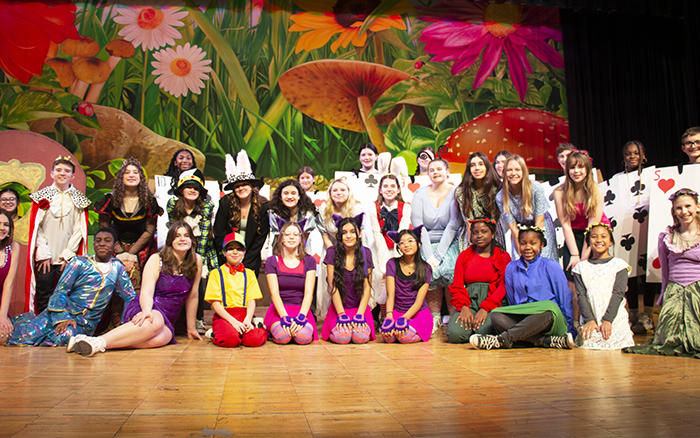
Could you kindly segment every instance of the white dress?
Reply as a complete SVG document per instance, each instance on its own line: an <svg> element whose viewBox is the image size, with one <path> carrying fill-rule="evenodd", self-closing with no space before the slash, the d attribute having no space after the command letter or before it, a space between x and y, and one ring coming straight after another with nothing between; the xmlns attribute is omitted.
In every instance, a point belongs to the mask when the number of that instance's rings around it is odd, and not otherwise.
<svg viewBox="0 0 700 438"><path fill-rule="evenodd" d="M586 296L597 325L600 325L609 305L617 275L623 269L630 271L630 266L624 261L618 258L613 258L604 264L593 264L586 261L580 262L573 268L572 272L580 275L586 288ZM576 342L577 347L586 349L617 350L635 345L632 331L630 330L628 313L624 305L626 300L622 300L616 315L612 323L612 332L610 338L606 340L602 337L601 333L597 331L587 340L583 340L581 334L577 335Z"/></svg>

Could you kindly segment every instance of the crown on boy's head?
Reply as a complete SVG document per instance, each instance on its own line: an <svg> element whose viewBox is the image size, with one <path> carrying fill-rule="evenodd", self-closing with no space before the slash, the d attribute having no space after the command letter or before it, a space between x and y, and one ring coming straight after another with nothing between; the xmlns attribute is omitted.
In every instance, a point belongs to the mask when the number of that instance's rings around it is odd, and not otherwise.
<svg viewBox="0 0 700 438"><path fill-rule="evenodd" d="M58 162L59 161L67 161L71 163L72 164L74 164L70 156L63 156L59 155L54 161L54 163Z"/></svg>

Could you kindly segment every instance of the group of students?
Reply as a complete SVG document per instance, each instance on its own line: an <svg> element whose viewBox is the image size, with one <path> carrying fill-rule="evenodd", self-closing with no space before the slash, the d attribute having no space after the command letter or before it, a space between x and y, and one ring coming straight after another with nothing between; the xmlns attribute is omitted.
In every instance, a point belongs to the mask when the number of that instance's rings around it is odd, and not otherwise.
<svg viewBox="0 0 700 438"><path fill-rule="evenodd" d="M411 205L402 201L399 179L391 173L381 176L377 202L365 205L355 200L347 180L333 180L327 190L327 201L318 210L312 201L315 174L310 167L301 168L296 179L285 180L268 200L258 193L264 182L253 175L253 163L242 150L236 157L227 156L227 184L216 215L193 156L187 149L176 152L167 174L173 178L173 198L166 203L170 226L164 247L158 252L154 242L155 220L163 212L148 189L139 161L128 159L116 175L113 192L95 206L102 226L95 237L95 257L83 257L86 238L84 197L70 185L74 163L62 156L53 165L54 185L32 195L32 288L36 289L36 309L9 320L7 310L17 265L10 213L0 213L0 242L4 257L0 273L4 292L0 309L0 335L10 345L67 345L67 350L90 356L110 348L148 348L174 342L174 325L184 305L188 337L200 339L202 301L209 302L215 313L209 336L218 347L259 346L266 342L307 344L318 338L315 316L324 319L320 338L341 344L369 342L378 331L385 342L411 343L428 340L442 323L443 296L450 317L446 332L449 343L467 343L481 349L508 347L519 341L544 347L622 349L629 352L700 356L697 338L700 321L685 310L695 308L699 292L693 268L700 260L699 194L687 188L673 194L673 223L659 240L664 302L654 340L635 348L625 303L626 291L630 309L636 309L636 296L629 299L627 263L609 254L614 242L610 223L603 213L603 195L594 180L591 157L566 143L557 150L565 180L552 194L564 235L564 271L560 265L549 203L539 182L531 181L524 158L499 151L492 165L484 153L472 153L460 186L448 184L449 164L430 149L419 151L417 174L427 174L431 183L415 192ZM257 278L262 265L261 249L270 234L272 254L265 262L265 273L272 300L262 327L253 323L256 300L262 297ZM643 145L632 141L624 146L625 172L640 172L645 160ZM359 149L361 172L375 172L376 148L368 143ZM309 250L311 234L321 235L324 249L321 275ZM684 152L700 150L700 128L691 128L681 137ZM50 274L58 284L46 295L38 278ZM117 327L93 338L100 322ZM511 255L504 248L508 230L513 238ZM110 302L118 311L103 312ZM123 301L123 312L115 301L118 295Z"/></svg>

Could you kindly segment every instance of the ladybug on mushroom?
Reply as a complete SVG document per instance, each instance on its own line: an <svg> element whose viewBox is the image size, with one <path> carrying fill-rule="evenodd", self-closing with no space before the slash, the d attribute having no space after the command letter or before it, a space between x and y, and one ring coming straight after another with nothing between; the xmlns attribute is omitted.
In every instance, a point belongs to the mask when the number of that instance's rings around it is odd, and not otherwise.
<svg viewBox="0 0 700 438"><path fill-rule="evenodd" d="M524 157L532 172L553 173L560 170L556 157L556 149L560 143L569 142L569 121L544 111L522 108L509 108L487 112L460 126L448 138L445 144L447 151L440 156L449 161L453 172L464 172L469 155L476 151L483 152L492 161L498 150L506 150Z"/></svg>

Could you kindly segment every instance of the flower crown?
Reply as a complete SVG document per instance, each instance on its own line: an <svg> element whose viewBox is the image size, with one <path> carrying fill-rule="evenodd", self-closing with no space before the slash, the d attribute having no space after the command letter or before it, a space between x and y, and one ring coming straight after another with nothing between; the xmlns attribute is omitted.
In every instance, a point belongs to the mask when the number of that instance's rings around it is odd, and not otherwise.
<svg viewBox="0 0 700 438"><path fill-rule="evenodd" d="M122 168L128 165L132 165L142 168L140 161L132 156L128 159L126 159L123 161L121 166Z"/></svg>
<svg viewBox="0 0 700 438"><path fill-rule="evenodd" d="M587 235L593 228L598 227L603 227L607 229L611 236L613 234L613 230L611 226L607 223L602 222L598 222L590 225L585 229L585 234Z"/></svg>
<svg viewBox="0 0 700 438"><path fill-rule="evenodd" d="M691 196L697 199L699 196L697 192L693 190L685 188L683 188L673 193L669 198L669 200L673 202L675 199L681 196Z"/></svg>
<svg viewBox="0 0 700 438"><path fill-rule="evenodd" d="M484 217L486 218L470 219L468 222L471 224L482 222L494 225L497 225L497 222L494 220L490 218L488 218Z"/></svg>
<svg viewBox="0 0 700 438"><path fill-rule="evenodd" d="M541 233L541 234L545 235L545 229L534 225L524 225L520 224L519 223L518 228L521 232L524 231L533 231Z"/></svg>
<svg viewBox="0 0 700 438"><path fill-rule="evenodd" d="M593 162L593 159L589 154L587 150L579 149L573 149L572 152L577 152L582 154L589 158L590 161Z"/></svg>

